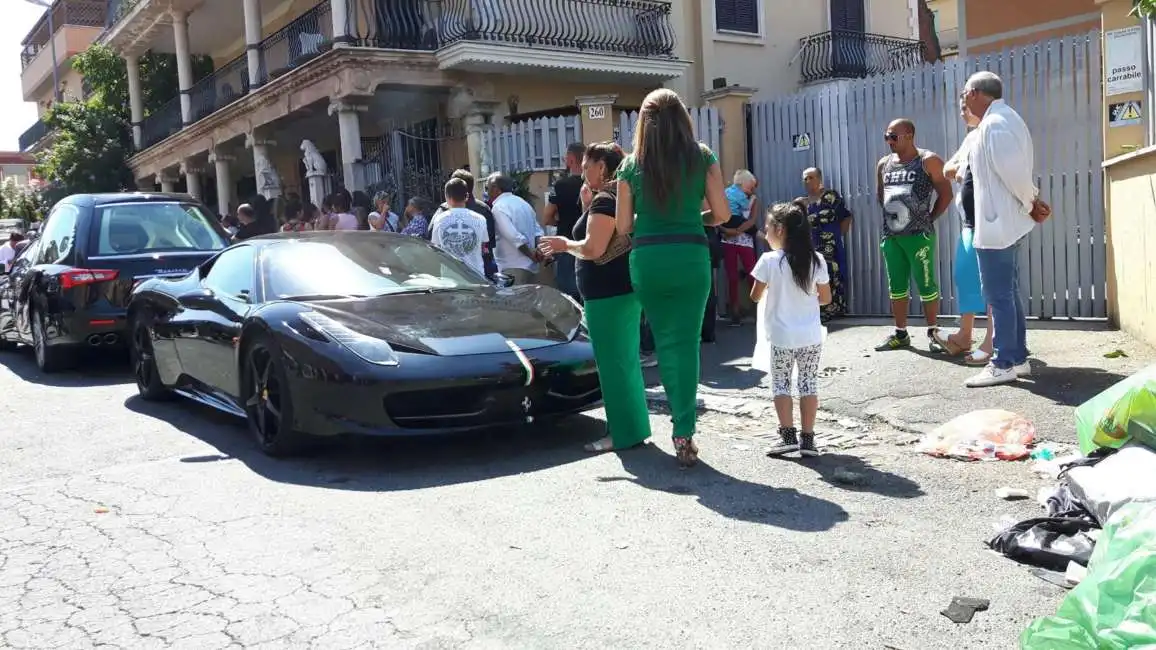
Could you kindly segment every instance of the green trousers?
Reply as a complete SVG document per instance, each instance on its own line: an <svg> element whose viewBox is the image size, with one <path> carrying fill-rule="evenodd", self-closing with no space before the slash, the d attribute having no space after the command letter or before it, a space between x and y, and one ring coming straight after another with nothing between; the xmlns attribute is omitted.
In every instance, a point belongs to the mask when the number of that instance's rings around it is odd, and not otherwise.
<svg viewBox="0 0 1156 650"><path fill-rule="evenodd" d="M627 294L616 297L586 300L584 304L586 322L597 364L607 418L607 426L615 448L623 449L639 444L650 437L649 412L645 394L645 384L639 360L641 307L635 294Z"/></svg>
<svg viewBox="0 0 1156 650"><path fill-rule="evenodd" d="M672 416L674 438L691 438L695 432L697 413L697 393L700 376L700 356L702 319L711 288L710 252L708 246L678 243L638 247L630 253L630 268L633 287L652 330L661 379Z"/></svg>

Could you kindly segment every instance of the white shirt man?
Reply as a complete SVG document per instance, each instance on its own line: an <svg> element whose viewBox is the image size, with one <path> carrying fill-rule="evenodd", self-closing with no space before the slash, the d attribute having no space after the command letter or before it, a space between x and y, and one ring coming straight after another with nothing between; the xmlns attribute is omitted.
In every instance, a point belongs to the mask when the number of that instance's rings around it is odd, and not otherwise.
<svg viewBox="0 0 1156 650"><path fill-rule="evenodd" d="M495 196L492 205L496 231L496 248L494 257L500 272L512 276L517 284L532 283L534 276L539 270L538 260L534 253L537 239L544 234L533 207L526 201L509 190L502 191L501 185L509 178L496 173L491 179L489 192L490 196Z"/></svg>
<svg viewBox="0 0 1156 650"><path fill-rule="evenodd" d="M1034 184L1034 148L1030 131L1021 117L1000 98L990 104L977 129L971 165L975 179L976 227L974 246L980 249L1005 249L1011 247L1033 230L1035 223L1029 215L1038 193Z"/></svg>

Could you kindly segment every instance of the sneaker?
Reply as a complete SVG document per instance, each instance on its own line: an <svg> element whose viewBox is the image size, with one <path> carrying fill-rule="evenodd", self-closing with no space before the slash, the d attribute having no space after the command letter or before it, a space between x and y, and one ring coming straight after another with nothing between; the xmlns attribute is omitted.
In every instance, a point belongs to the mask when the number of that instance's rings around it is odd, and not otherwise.
<svg viewBox="0 0 1156 650"><path fill-rule="evenodd" d="M807 457L816 457L821 454L815 444L815 434L811 433L802 433L800 436L800 442L799 449L802 456Z"/></svg>
<svg viewBox="0 0 1156 650"><path fill-rule="evenodd" d="M897 330L891 334L879 345L874 349L877 351L887 351L900 349L910 347L911 343L910 337L907 333Z"/></svg>
<svg viewBox="0 0 1156 650"><path fill-rule="evenodd" d="M658 362L654 354L644 354L640 355L641 367L644 368L653 368L658 366Z"/></svg>
<svg viewBox="0 0 1156 650"><path fill-rule="evenodd" d="M779 434L781 439L780 443L770 448L765 454L769 457L773 457L797 451L800 449L800 445L797 431L794 427L788 428L780 427Z"/></svg>
<svg viewBox="0 0 1156 650"><path fill-rule="evenodd" d="M1018 378L1015 368L1001 369L992 364L988 364L982 371L965 382L965 386L970 388L987 387L1011 383L1014 383Z"/></svg>
<svg viewBox="0 0 1156 650"><path fill-rule="evenodd" d="M1032 370L1031 366L1030 361L1026 361L1021 364L1015 366L1014 370L1017 376L1021 378L1028 377L1032 376Z"/></svg>

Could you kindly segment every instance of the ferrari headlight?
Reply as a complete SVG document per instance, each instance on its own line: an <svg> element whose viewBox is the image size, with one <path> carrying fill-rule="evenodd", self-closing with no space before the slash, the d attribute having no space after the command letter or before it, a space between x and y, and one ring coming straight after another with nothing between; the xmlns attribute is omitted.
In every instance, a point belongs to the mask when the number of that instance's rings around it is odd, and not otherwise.
<svg viewBox="0 0 1156 650"><path fill-rule="evenodd" d="M306 312L298 316L303 321L334 342L344 347L357 356L370 363L388 366L395 366L399 364L399 359L394 350L385 341L359 333L329 317L319 312Z"/></svg>

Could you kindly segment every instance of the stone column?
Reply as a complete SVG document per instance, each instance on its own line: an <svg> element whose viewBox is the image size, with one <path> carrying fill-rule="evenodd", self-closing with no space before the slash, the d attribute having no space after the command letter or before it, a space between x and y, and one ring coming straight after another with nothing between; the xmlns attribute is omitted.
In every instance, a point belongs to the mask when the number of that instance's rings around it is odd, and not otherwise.
<svg viewBox="0 0 1156 650"><path fill-rule="evenodd" d="M253 153L255 176L258 193L270 200L282 196L283 187L280 177L269 155L269 148L277 145L276 141L263 138L254 133L247 135L246 147L251 149Z"/></svg>
<svg viewBox="0 0 1156 650"><path fill-rule="evenodd" d="M189 160L182 163L180 169L180 173L184 175L186 180L187 193L198 200L203 200L203 194L201 182L203 171L194 161Z"/></svg>
<svg viewBox="0 0 1156 650"><path fill-rule="evenodd" d="M474 101L467 110L463 118L467 135L467 150L470 169L474 171L475 181L474 195L479 198L484 194L486 176L496 171L513 171L493 169L487 134L492 128L492 117L499 102L493 101Z"/></svg>
<svg viewBox="0 0 1156 650"><path fill-rule="evenodd" d="M224 216L230 214L230 203L233 198L234 187L231 175L231 169L230 165L234 158L221 152L214 151L209 155L209 160L215 168L218 208L219 215Z"/></svg>
<svg viewBox="0 0 1156 650"><path fill-rule="evenodd" d="M733 174L740 169L750 169L750 163L747 159L747 136L745 107L755 92L755 89L739 86L732 86L703 93L702 97L708 106L716 108L723 126L719 151L714 152L719 158L724 180L728 184Z"/></svg>
<svg viewBox="0 0 1156 650"><path fill-rule="evenodd" d="M166 193L174 193L177 180L166 172L161 172L155 175L155 182L160 185L161 192Z"/></svg>
<svg viewBox="0 0 1156 650"><path fill-rule="evenodd" d="M351 192L365 189L365 180L362 173L362 156L360 114L367 111L367 105L341 100L337 100L330 104L329 111L330 115L336 115L338 119L342 165L345 188ZM333 13L336 15L336 5Z"/></svg>
<svg viewBox="0 0 1156 650"><path fill-rule="evenodd" d="M192 109L190 92L193 82L188 30L188 15L185 11L172 10L172 20L180 97L182 124L187 125L192 122Z"/></svg>
<svg viewBox="0 0 1156 650"><path fill-rule="evenodd" d="M139 57L135 55L129 55L125 57L127 73L127 83L130 105L130 116L134 148L140 150L142 141L143 99L140 82L139 63Z"/></svg>
<svg viewBox="0 0 1156 650"><path fill-rule="evenodd" d="M599 95L595 96L579 96L574 99L580 111L580 125L579 140L584 143L589 143L609 141L614 139L614 124L613 105L617 99L617 95ZM630 149L629 145L625 148Z"/></svg>
<svg viewBox="0 0 1156 650"><path fill-rule="evenodd" d="M349 43L353 41L350 31L350 23L352 19L350 12L350 0L331 0L331 10L332 30L334 43L338 44Z"/></svg>
<svg viewBox="0 0 1156 650"><path fill-rule="evenodd" d="M262 84L263 58L259 45L262 39L262 21L259 0L244 0L243 9L248 71L250 90L255 89Z"/></svg>

